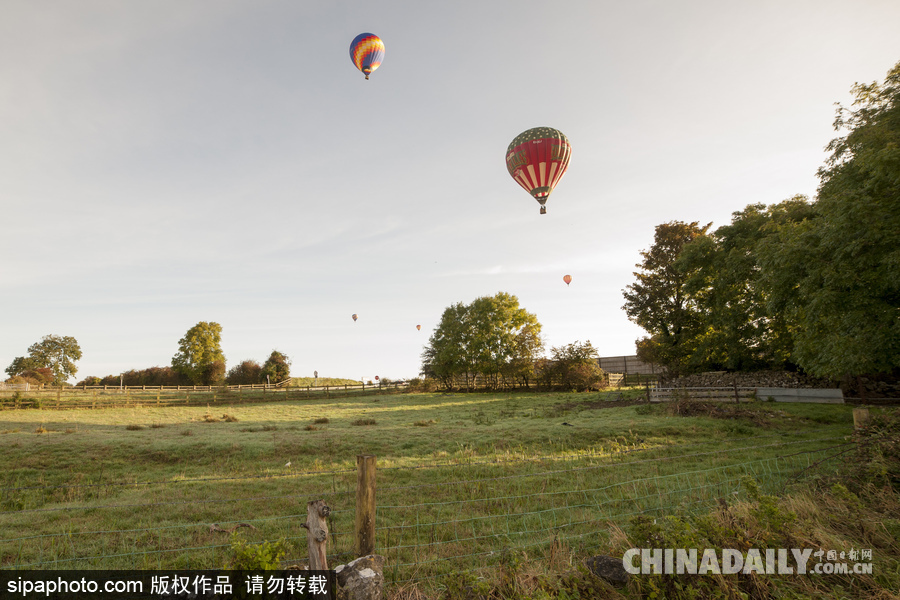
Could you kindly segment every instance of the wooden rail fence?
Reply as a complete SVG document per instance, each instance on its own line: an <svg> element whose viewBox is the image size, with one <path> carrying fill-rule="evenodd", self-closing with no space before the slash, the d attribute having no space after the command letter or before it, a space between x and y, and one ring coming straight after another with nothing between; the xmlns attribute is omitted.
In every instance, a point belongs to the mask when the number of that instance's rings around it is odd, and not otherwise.
<svg viewBox="0 0 900 600"><path fill-rule="evenodd" d="M381 385L361 384L353 385L290 387L273 385L217 386L89 386L44 388L10 392L7 396L0 393L0 410L33 408L50 409L91 409L125 407L195 405L224 403L233 404L283 401L327 397L396 393L405 388L407 384L398 382Z"/></svg>

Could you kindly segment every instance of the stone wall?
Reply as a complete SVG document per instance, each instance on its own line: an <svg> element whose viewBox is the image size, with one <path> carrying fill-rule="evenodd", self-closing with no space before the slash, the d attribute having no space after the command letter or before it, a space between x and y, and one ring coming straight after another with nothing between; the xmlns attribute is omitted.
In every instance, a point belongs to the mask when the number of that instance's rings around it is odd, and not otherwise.
<svg viewBox="0 0 900 600"><path fill-rule="evenodd" d="M730 387L736 385L740 387L774 387L797 388L833 388L838 387L836 382L829 380L791 372L773 371L760 371L756 372L739 372L735 373L723 372L714 372L700 373L659 382L661 386L668 387Z"/></svg>
<svg viewBox="0 0 900 600"><path fill-rule="evenodd" d="M866 399L892 398L900 399L900 377L890 375L864 376L843 381L836 381L792 372L772 371L730 373L726 372L711 372L695 374L688 376L660 381L660 387L730 387L736 385L740 387L822 388L840 388L846 398L860 398L859 381L865 388Z"/></svg>

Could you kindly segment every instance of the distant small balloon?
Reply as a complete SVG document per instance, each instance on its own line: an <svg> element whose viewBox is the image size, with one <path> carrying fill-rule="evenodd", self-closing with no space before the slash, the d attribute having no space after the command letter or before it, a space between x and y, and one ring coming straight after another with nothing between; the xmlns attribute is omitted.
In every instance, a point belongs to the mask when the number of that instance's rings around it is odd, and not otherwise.
<svg viewBox="0 0 900 600"><path fill-rule="evenodd" d="M568 275L568 274L563 277L564 282L568 285L567 286L571 283L572 279L571 275Z"/></svg>
<svg viewBox="0 0 900 600"><path fill-rule="evenodd" d="M417 330L421 330L421 325L419 324L417 324L416 327Z"/></svg>
<svg viewBox="0 0 900 600"><path fill-rule="evenodd" d="M354 313L352 316L352 318L354 322L357 321L358 315Z"/></svg>

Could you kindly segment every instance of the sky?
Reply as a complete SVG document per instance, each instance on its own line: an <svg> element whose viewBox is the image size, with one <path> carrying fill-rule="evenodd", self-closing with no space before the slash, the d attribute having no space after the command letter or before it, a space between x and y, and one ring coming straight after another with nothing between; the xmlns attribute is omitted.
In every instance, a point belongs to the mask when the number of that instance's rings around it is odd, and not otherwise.
<svg viewBox="0 0 900 600"><path fill-rule="evenodd" d="M731 0L509 1L180 0L0 0L0 368L47 335L73 336L84 354L71 381L170 364L182 336L199 321L219 322L228 369L246 359L262 362L276 349L290 357L294 377L407 378L419 375L423 349L446 307L504 291L540 320L547 349L588 339L602 356L630 355L645 332L626 318L623 295L658 225L675 220L722 226L749 203L773 204L801 193L814 198L827 143L834 137L835 102L850 106L852 84L880 81L900 58L900 4L894 0ZM561 130L573 145L569 169L547 201L547 214L506 172L506 147L521 132L541 125ZM350 61L349 43L363 31L382 37L385 61L367 82Z"/></svg>

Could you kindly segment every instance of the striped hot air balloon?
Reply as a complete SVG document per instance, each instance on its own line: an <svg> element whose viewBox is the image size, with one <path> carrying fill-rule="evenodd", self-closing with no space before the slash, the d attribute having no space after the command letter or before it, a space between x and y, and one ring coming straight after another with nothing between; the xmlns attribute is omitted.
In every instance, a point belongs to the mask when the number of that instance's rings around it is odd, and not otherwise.
<svg viewBox="0 0 900 600"><path fill-rule="evenodd" d="M567 169L571 153L571 146L567 138L562 132L550 127L540 127L527 130L516 137L510 144L506 153L506 162L508 171L515 181L535 198L541 205L540 214L546 214L546 200Z"/></svg>
<svg viewBox="0 0 900 600"><path fill-rule="evenodd" d="M352 61L357 68L365 74L365 79L368 80L371 73L379 67L384 58L385 52L384 44L379 37L371 33L360 33L352 42L350 46L350 56Z"/></svg>
<svg viewBox="0 0 900 600"><path fill-rule="evenodd" d="M354 322L357 321L358 317L358 315L354 313L353 315L352 313L352 318Z"/></svg>

